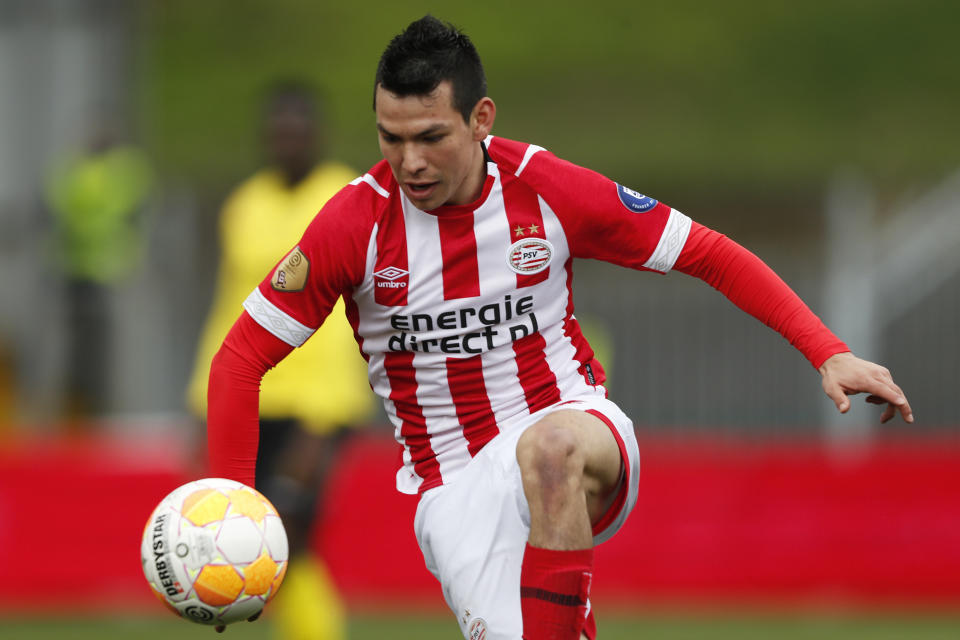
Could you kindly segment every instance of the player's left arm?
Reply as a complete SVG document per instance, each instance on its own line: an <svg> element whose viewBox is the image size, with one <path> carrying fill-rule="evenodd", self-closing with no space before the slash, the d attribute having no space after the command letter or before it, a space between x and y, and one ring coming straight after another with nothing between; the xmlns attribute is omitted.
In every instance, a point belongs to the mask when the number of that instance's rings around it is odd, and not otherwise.
<svg viewBox="0 0 960 640"><path fill-rule="evenodd" d="M883 367L853 356L848 348L763 261L734 241L695 222L664 203L617 184L601 174L567 162L544 150L533 151L525 145L495 139L489 148L494 155L503 156L508 166L525 164L522 175L559 216L573 257L597 259L632 268L665 273L673 269L698 277L720 291L737 306L780 333L822 373L824 389L842 413L850 409L846 395L862 392L870 394L869 401L890 403L882 417L888 421L898 409L907 423L914 420L905 396Z"/></svg>
<svg viewBox="0 0 960 640"><path fill-rule="evenodd" d="M867 402L888 404L880 419L885 423L899 411L905 422L913 422L912 410L905 395L886 368L853 355L845 344L837 338L792 290L758 257L726 236L693 222L687 240L674 266L677 270L702 279L718 290L740 308L776 330L804 355L821 374L823 389L843 414L850 409L849 394L868 393Z"/></svg>

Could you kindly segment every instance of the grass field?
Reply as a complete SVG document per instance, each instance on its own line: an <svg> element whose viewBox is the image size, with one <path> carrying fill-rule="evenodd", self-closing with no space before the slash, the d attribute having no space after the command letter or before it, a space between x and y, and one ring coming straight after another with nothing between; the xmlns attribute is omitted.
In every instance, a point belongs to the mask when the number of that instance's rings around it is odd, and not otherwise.
<svg viewBox="0 0 960 640"><path fill-rule="evenodd" d="M634 617L602 616L597 637L601 640L770 640L955 640L960 637L960 613L952 615L822 614L813 615L783 614L733 614L713 615L673 613L638 615ZM211 639L248 640L272 637L269 621L232 625L222 637L211 629L170 618L118 618L101 618L0 618L0 638L15 640L88 640L100 639L169 640ZM458 639L460 635L452 619L444 616L413 617L365 615L351 619L350 640L398 639L425 640Z"/></svg>

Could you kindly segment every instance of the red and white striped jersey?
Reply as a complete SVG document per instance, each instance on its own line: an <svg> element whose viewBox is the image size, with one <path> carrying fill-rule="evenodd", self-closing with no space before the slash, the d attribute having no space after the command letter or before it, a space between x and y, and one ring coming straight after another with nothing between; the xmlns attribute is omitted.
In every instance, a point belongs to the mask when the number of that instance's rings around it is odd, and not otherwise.
<svg viewBox="0 0 960 640"><path fill-rule="evenodd" d="M371 387L381 397L403 450L403 465L397 475L397 488L404 493L418 493L452 480L468 461L512 419L588 392L603 392L604 373L575 320L571 290L573 258L595 258L634 268L666 272L674 265L692 225L687 216L594 172L565 162L540 147L490 136L486 141L487 175L480 198L468 205L446 206L426 213L414 207L402 192L384 160L344 188L317 215L298 244L243 304L255 321L288 344L299 347L319 326L341 295L361 350L368 362Z"/></svg>

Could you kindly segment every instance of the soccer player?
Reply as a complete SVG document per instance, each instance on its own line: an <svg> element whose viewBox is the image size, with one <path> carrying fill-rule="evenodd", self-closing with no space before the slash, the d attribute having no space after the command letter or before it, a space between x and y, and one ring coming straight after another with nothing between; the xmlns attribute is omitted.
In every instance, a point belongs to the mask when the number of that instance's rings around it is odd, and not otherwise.
<svg viewBox="0 0 960 640"><path fill-rule="evenodd" d="M584 338L572 310L572 258L597 258L635 269L664 273L673 269L702 279L789 340L822 375L824 389L842 413L849 408L848 393L868 392L872 402L887 403L883 421L899 412L909 423L913 412L886 369L855 357L769 268L741 246L665 204L558 158L539 146L491 136L497 107L487 94L481 61L469 38L451 26L429 16L411 23L384 51L376 71L374 106L382 160L325 204L299 242L252 293L214 362L209 389L209 443L213 473L251 483L257 454L257 383L264 372L309 338L341 296L368 366L370 382L383 402L404 452L396 483L401 492L420 495L414 526L422 552L466 638L595 638L596 628L589 601L593 546L613 536L637 501L639 453L631 422L606 395L603 370Z"/></svg>
<svg viewBox="0 0 960 640"><path fill-rule="evenodd" d="M113 381L112 355L115 349L115 319L110 310L114 291L134 273L143 256L143 217L148 205L154 180L153 170L145 152L123 138L105 113L92 129L86 147L58 158L46 178L44 197L53 217L53 243L56 248L57 265L64 279L65 330L67 339L66 413L71 427L84 426L84 421L99 418L112 409L110 391Z"/></svg>
<svg viewBox="0 0 960 640"><path fill-rule="evenodd" d="M256 484L280 511L289 539L291 555L284 588L273 604L278 637L284 640L339 640L346 637L346 622L342 604L322 560L310 552L310 531L319 509L318 501L345 432L369 419L373 403L362 360L340 303L311 342L264 377L260 394L260 451L256 471ZM219 222L221 256L213 305L203 330L188 391L188 405L200 417L206 412L206 392L210 363L250 291L275 264L277 259L296 242L321 206L357 174L341 163L323 159L324 116L318 94L299 82L284 82L272 88L265 100L261 133L269 164L234 189L224 205Z"/></svg>

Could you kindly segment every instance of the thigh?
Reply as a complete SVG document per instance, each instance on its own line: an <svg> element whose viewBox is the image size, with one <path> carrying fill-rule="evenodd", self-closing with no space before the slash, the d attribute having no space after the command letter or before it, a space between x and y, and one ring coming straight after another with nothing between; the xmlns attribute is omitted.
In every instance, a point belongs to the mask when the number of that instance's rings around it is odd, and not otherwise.
<svg viewBox="0 0 960 640"><path fill-rule="evenodd" d="M416 533L428 568L441 583L445 599L455 616L465 638L483 637L487 640L515 640L522 635L522 619L520 607L520 574L524 550L529 532L529 518L519 473L513 454L516 438L502 433L475 458L455 483L432 490L421 499L415 523Z"/></svg>
<svg viewBox="0 0 960 640"><path fill-rule="evenodd" d="M604 424L617 446L619 464L613 462L608 452L606 443L602 445L604 453L596 459L607 465L615 465L619 470L619 479L616 485L616 491L604 501L605 510L592 516L593 541L595 545L610 539L622 526L635 505L638 498L640 462L639 450L632 422L615 403L605 398L586 398L586 399L563 403L550 408L546 411L555 412L571 410L583 412L589 414ZM597 442L603 443L604 438L598 438Z"/></svg>

